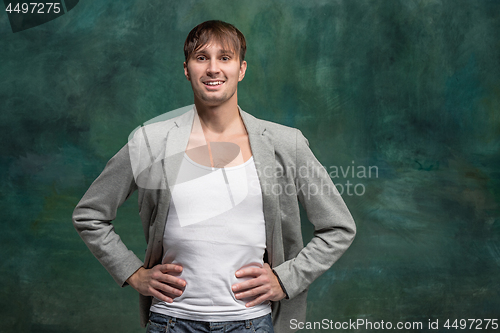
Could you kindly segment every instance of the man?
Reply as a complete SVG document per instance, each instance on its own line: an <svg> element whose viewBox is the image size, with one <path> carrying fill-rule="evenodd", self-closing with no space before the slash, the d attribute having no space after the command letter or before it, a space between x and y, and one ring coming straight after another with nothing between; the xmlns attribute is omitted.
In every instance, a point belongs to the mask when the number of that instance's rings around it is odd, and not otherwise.
<svg viewBox="0 0 500 333"><path fill-rule="evenodd" d="M194 92L194 108L180 116L145 126L136 131L128 144L113 157L76 207L73 217L75 227L90 249L120 285L130 285L141 294L141 321L144 327L149 319L148 332L199 332L223 331L248 332L276 332L290 332L290 319L304 321L308 285L331 266L351 244L355 234L355 223L328 175L309 148L307 141L299 130L258 119L240 109L237 103L237 85L244 78L247 65L245 60L246 42L240 31L230 24L219 21L207 21L194 28L186 38L184 72ZM117 209L136 189L139 193L139 209L148 246L144 263L123 244L111 225ZM316 231L313 239L303 248L299 210L300 201Z"/></svg>

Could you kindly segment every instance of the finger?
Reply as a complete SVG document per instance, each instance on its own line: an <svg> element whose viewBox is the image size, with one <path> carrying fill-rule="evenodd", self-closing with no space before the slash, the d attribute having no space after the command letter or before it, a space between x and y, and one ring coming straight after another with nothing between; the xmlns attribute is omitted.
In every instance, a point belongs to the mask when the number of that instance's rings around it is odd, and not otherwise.
<svg viewBox="0 0 500 333"><path fill-rule="evenodd" d="M232 287L233 292L239 292L251 289L262 285L265 284L265 281L261 279L257 278L254 278L240 283L234 284Z"/></svg>
<svg viewBox="0 0 500 333"><path fill-rule="evenodd" d="M173 298L170 297L157 290L153 288L151 288L151 296L152 296L162 301L164 301L168 303L173 303Z"/></svg>
<svg viewBox="0 0 500 333"><path fill-rule="evenodd" d="M162 265L157 265L158 269L162 272L164 273L171 272L182 272L182 266L175 264L160 264Z"/></svg>
<svg viewBox="0 0 500 333"><path fill-rule="evenodd" d="M170 293L164 292L160 290L156 290L165 296L173 300L174 299L180 296L177 295L173 295Z"/></svg>
<svg viewBox="0 0 500 333"><path fill-rule="evenodd" d="M245 304L246 307L252 307L260 304L264 302L269 300L269 296L268 294L264 294L254 300Z"/></svg>
<svg viewBox="0 0 500 333"><path fill-rule="evenodd" d="M152 272L151 277L152 280L160 281L160 282L169 284L174 285L180 288L184 288L186 285L186 281L170 274L164 273L159 269L159 268Z"/></svg>
<svg viewBox="0 0 500 333"><path fill-rule="evenodd" d="M256 288L255 288L241 292L235 293L235 297L238 299L242 299L245 298L258 296L264 294L266 294L269 290L269 288L264 287L266 286L261 286Z"/></svg>
<svg viewBox="0 0 500 333"><path fill-rule="evenodd" d="M167 284L156 281L155 281L151 283L151 287L156 290L168 295L170 297L177 297L182 295L183 291Z"/></svg>
<svg viewBox="0 0 500 333"><path fill-rule="evenodd" d="M162 275L154 276L153 278L154 280L167 284L172 285L180 289L184 289L186 285L186 281L184 280L168 274L160 274Z"/></svg>
<svg viewBox="0 0 500 333"><path fill-rule="evenodd" d="M235 276L239 278L247 276L251 276L256 277L260 276L265 271L263 268L255 267L248 267L250 268L241 269L237 271L236 270Z"/></svg>

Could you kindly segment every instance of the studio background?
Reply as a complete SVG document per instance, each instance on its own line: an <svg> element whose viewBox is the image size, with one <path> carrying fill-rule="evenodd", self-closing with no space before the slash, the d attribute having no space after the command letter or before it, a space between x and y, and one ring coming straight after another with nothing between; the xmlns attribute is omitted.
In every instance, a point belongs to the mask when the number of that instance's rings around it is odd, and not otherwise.
<svg viewBox="0 0 500 333"><path fill-rule="evenodd" d="M307 320L415 321L424 322L459 318L500 318L500 266L500 1L486 0L174 1L110 1L84 0L65 15L37 27L17 33L11 32L6 12L0 11L0 254L0 332L144 332L139 325L138 293L130 287L121 289L88 250L72 226L71 215L76 204L113 155L125 144L132 129L155 116L193 103L191 86L183 75L183 43L190 29L207 19L221 19L235 25L246 35L248 71L238 90L240 107L257 117L299 128L306 136L315 155L344 189L343 196L357 224L358 233L351 247L337 263L310 287ZM134 194L119 211L115 225L122 240L143 259L145 243ZM306 242L313 234L304 214L303 230Z"/></svg>

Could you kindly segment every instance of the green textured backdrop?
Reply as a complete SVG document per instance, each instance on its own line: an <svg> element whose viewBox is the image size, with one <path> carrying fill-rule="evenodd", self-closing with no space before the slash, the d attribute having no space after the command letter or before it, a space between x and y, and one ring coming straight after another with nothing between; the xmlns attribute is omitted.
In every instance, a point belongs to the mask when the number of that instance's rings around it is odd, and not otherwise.
<svg viewBox="0 0 500 333"><path fill-rule="evenodd" d="M313 150L339 185L354 184L343 195L358 225L358 236L346 254L309 289L308 320L417 321L439 320L441 328L446 318L500 318L500 1L480 0L180 1L82 0L71 12L43 25L13 34L5 11L0 12L0 208L2 212L0 239L0 332L143 332L139 325L137 292L130 288L120 289L83 244L70 222L73 208L112 155L117 152L137 125L162 113L193 103L191 87L182 74L183 42L190 29L206 19L221 19L235 24L248 38L248 70L239 92L241 108L259 117L302 129ZM115 228L129 247L142 258L145 246L135 195L120 210ZM366 174L342 174L349 166L357 171L376 166L378 173ZM311 228L304 222L304 237L311 237Z"/></svg>

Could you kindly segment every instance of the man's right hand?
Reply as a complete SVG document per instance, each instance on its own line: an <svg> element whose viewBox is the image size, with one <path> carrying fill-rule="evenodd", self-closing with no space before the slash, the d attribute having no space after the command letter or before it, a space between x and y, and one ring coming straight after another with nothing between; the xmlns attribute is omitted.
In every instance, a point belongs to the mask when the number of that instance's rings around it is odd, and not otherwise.
<svg viewBox="0 0 500 333"><path fill-rule="evenodd" d="M184 288L186 284L185 280L176 277L174 277L182 272L182 266L173 264L160 264L162 265L157 265L150 269L145 269L143 266L127 279L126 282L144 296L152 296L168 303L172 303L174 298L182 295Z"/></svg>

